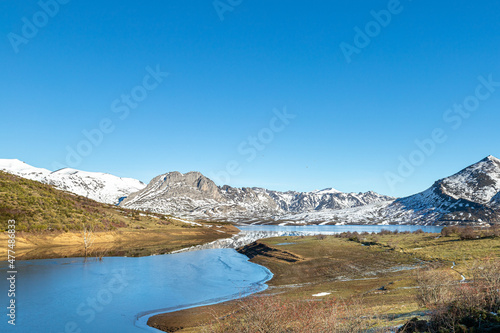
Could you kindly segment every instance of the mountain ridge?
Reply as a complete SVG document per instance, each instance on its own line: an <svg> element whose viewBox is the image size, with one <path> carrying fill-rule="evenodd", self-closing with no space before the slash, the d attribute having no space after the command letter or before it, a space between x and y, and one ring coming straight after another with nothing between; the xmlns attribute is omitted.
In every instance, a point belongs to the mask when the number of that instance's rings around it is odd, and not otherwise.
<svg viewBox="0 0 500 333"><path fill-rule="evenodd" d="M430 188L418 193L381 204L371 204L355 209L336 211L325 211L315 215L306 215L302 214L282 217L282 220L296 223L301 220L311 223L329 224L333 223L366 224L418 224L422 225L443 224L473 224L496 223L500 222L500 160L491 155L471 165L452 175L438 180Z"/></svg>
<svg viewBox="0 0 500 333"><path fill-rule="evenodd" d="M498 221L500 216L500 159L490 155L450 176L438 180L426 190L404 198L395 198L370 191L362 193L345 193L332 188L303 192L289 190L284 192L257 187L246 187L238 188L227 185L219 186L198 171L183 173L176 171L168 172L154 177L147 185L137 180L100 173L95 173L66 168L51 172L45 169L32 167L18 160L0 160L0 169L15 174L52 185L59 189L88 197L101 202L117 204L126 208L187 217L246 223L302 224L306 223L325 224L451 224L484 223Z"/></svg>
<svg viewBox="0 0 500 333"><path fill-rule="evenodd" d="M185 213L197 217L205 217L220 218L227 217L241 219L258 217L267 218L289 212L300 212L332 208L339 209L363 205L374 202L393 200L394 198L378 194L372 191L364 193L343 193L331 188L309 192L286 191L286 192L275 191L257 187L251 187L236 188L228 185L218 186L211 180L198 172L191 172L184 174L177 172L168 172L155 178L142 190L131 195L120 203L121 206L134 209L144 209L157 212L181 214Z"/></svg>

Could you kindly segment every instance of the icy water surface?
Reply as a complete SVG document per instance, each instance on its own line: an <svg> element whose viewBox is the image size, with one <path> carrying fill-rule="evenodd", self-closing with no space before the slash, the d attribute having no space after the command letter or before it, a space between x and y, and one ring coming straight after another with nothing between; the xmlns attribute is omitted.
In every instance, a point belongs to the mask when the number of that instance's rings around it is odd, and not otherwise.
<svg viewBox="0 0 500 333"><path fill-rule="evenodd" d="M439 233L443 227L437 226L398 225L311 225L299 226L287 225L283 226L277 225L250 225L248 226L238 226L239 229L245 232L278 232L284 235L296 235L296 233L311 234L335 234L345 232L379 232L383 229L392 231L396 230L401 231L408 231L412 232L420 229L427 233Z"/></svg>
<svg viewBox="0 0 500 333"><path fill-rule="evenodd" d="M230 248L235 249L249 244L257 240L266 238L286 236L302 236L322 234L327 235L337 234L343 232L378 232L383 229L392 231L396 230L403 231L415 231L419 229L427 233L439 233L443 227L435 226L390 225L319 225L296 226L288 225L284 226L276 225L239 225L237 226L242 232L230 238L220 239L213 242L181 250L178 252L200 251L198 250L225 248Z"/></svg>
<svg viewBox="0 0 500 333"><path fill-rule="evenodd" d="M94 259L86 262L81 258L17 261L16 312L16 323L15 327L8 324L7 309L8 303L7 292L9 288L6 278L2 278L0 284L2 315L0 325L0 332L118 332L122 333L133 332L158 331L144 326L147 319L152 313L165 312L171 310L236 298L268 288L265 284L272 276L271 272L264 267L249 262L247 257L231 249L213 249L193 252L137 258L111 257L98 261ZM0 262L0 270L7 272L7 262Z"/></svg>

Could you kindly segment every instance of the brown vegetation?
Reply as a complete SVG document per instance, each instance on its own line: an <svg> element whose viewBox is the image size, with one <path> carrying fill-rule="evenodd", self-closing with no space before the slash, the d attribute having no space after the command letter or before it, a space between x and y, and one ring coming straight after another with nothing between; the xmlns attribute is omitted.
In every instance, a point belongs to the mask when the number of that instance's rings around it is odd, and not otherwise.
<svg viewBox="0 0 500 333"><path fill-rule="evenodd" d="M430 270L419 272L417 280L418 286L416 298L420 304L431 310L429 321L424 323L420 320L420 327L415 327L416 319L409 322L398 331L407 333L414 332L448 333L457 332L500 332L500 259L494 259L486 258L485 260L477 261L470 270L473 274L473 279L469 281L458 282L448 273L442 271Z"/></svg>
<svg viewBox="0 0 500 333"><path fill-rule="evenodd" d="M450 237L454 235L459 236L461 240L469 240L487 238L493 238L500 237L500 228L498 225L494 225L490 227L475 228L471 226L464 227L454 226L447 226L442 229L441 234L444 237Z"/></svg>
<svg viewBox="0 0 500 333"><path fill-rule="evenodd" d="M472 305L475 301L469 301L468 297L479 295L478 300L492 309L497 299L494 292L499 289L496 280L499 276L498 266L479 259L491 255L491 263L496 262L500 249L500 239L490 237L465 240L455 234L445 237L436 234L383 231L384 235L367 233L347 233L326 237L304 236L264 239L256 242L281 251L266 251L255 256L251 261L268 267L274 275L266 291L247 300L237 301L154 316L149 319L166 332L176 331L188 333L201 332L246 332L246 321L261 320L262 329L252 325L253 332L264 332L276 329L288 332L330 332L341 331L335 324L338 317L331 316L331 308L345 304L358 304L362 298L360 320L366 332L394 332L397 326L405 324L405 332L430 332L429 319L426 315L439 309L445 309L457 299ZM462 285L474 287L468 295L455 293L454 288ZM303 260L292 262L279 258L283 252L295 255ZM485 310L481 310L482 325L496 316ZM281 326L262 326L275 316ZM417 302L420 284L424 286L422 301ZM310 323L303 327L293 321L297 318ZM476 229L477 233L489 234L491 229ZM468 283L460 283L459 273L465 275ZM311 296L322 292L331 294L319 297ZM320 325L325 322L332 326L327 329ZM285 313L273 312L281 306ZM428 267L417 274L419 267ZM409 322L415 315L419 318ZM450 270L453 261L457 264ZM341 321L352 317L347 315ZM441 304L438 308L431 304ZM301 312L296 315L293 309ZM454 332L467 332L458 329Z"/></svg>
<svg viewBox="0 0 500 333"><path fill-rule="evenodd" d="M370 319L364 316L365 312L362 300L358 299L351 299L346 301L333 299L319 301L307 300L297 301L286 300L274 297L250 297L239 302L233 314L220 318L215 315L211 323L202 330L206 333L252 333L259 332L263 333L324 332L352 333L364 331L370 327Z"/></svg>

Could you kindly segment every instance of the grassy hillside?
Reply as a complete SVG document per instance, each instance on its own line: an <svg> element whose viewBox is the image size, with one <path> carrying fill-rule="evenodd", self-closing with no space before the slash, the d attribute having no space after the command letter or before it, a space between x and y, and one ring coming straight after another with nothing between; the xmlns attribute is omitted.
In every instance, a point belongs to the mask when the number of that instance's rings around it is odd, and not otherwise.
<svg viewBox="0 0 500 333"><path fill-rule="evenodd" d="M139 256L165 253L231 236L239 231L232 225L206 224L201 221L198 225L187 224L171 216L135 211L101 203L56 189L51 186L2 172L0 172L0 242L7 244L8 235L5 231L9 220L13 218L16 222L16 258L21 259L35 259L83 256L84 252L83 240L81 231L84 225L94 230L93 234L95 241L91 250L91 255L102 256ZM7 247L0 247L0 260L7 255Z"/></svg>
<svg viewBox="0 0 500 333"><path fill-rule="evenodd" d="M80 230L84 224L95 226L96 230L114 230L121 227L135 227L140 228L143 223L151 223L154 218L156 223L170 223L167 217L159 216L143 216L137 212L99 203L92 200L53 188L52 186L29 180L0 171L0 230L6 230L8 219L16 220L17 231L63 231Z"/></svg>

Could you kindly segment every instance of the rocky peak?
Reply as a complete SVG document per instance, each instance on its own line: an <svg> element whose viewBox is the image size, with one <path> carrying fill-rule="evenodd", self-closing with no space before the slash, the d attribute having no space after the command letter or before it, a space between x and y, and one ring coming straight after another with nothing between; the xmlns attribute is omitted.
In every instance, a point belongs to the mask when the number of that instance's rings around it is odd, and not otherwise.
<svg viewBox="0 0 500 333"><path fill-rule="evenodd" d="M480 203L486 203L490 201L494 195L500 191L500 160L491 155L476 163L447 178L440 180L443 192L451 196L456 199L464 199Z"/></svg>

